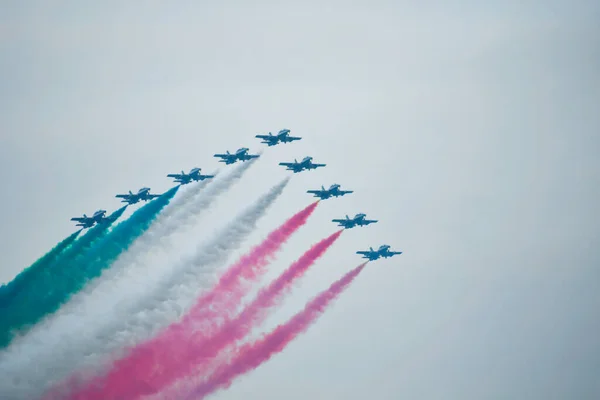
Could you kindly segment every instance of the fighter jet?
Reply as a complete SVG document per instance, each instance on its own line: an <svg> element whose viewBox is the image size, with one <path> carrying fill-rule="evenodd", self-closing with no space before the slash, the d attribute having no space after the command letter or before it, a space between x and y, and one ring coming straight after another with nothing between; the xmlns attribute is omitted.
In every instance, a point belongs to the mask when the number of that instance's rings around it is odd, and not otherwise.
<svg viewBox="0 0 600 400"><path fill-rule="evenodd" d="M373 261L382 258L387 258L391 257L395 255L402 254L402 252L398 252L390 251L390 245L382 245L375 251L371 246L369 251L357 251L356 254L360 254L364 256L362 258L368 259L369 261Z"/></svg>
<svg viewBox="0 0 600 400"><path fill-rule="evenodd" d="M191 183L193 181L202 181L206 179L214 178L214 175L203 175L199 172L201 172L201 168L195 168L191 169L187 175L182 169L181 174L168 174L167 177L174 178L174 181L183 185Z"/></svg>
<svg viewBox="0 0 600 400"><path fill-rule="evenodd" d="M71 218L71 221L75 221L79 223L75 226L80 226L84 228L88 228L92 227L96 223L100 223L109 221L109 218L105 217L106 210L98 210L90 217L83 213L83 217L75 217Z"/></svg>
<svg viewBox="0 0 600 400"><path fill-rule="evenodd" d="M295 137L289 136L290 130L288 129L284 129L279 131L275 136L270 132L266 135L256 135L255 137L264 140L260 143L266 144L270 147L276 145L280 143L287 143L299 140L301 140L301 137Z"/></svg>
<svg viewBox="0 0 600 400"><path fill-rule="evenodd" d="M130 204L135 204L140 201L148 201L160 196L161 195L151 194L149 193L151 189L147 187L143 187L135 194L130 191L128 194L119 194L114 197L123 199L122 202Z"/></svg>
<svg viewBox="0 0 600 400"><path fill-rule="evenodd" d="M260 155L252 155L248 154L249 148L240 148L233 154L228 151L224 154L214 154L214 157L221 158L218 162L223 162L228 165L234 163L238 161L246 161L254 158L258 158Z"/></svg>
<svg viewBox="0 0 600 400"><path fill-rule="evenodd" d="M314 197L318 197L323 200L332 197L336 197L343 196L346 194L353 193L352 190L343 191L345 190L340 190L340 184L333 184L327 190L322 186L321 190L308 190L307 193L314 194Z"/></svg>
<svg viewBox="0 0 600 400"><path fill-rule="evenodd" d="M356 214L354 218L350 219L347 214L345 219L333 219L332 222L337 222L339 226L343 226L346 230L357 226L366 226L372 223L378 222L378 220L370 220L366 219L366 214L362 213L358 213L360 214Z"/></svg>
<svg viewBox="0 0 600 400"><path fill-rule="evenodd" d="M286 166L286 170L294 171L294 173L298 173L304 170L308 170L315 169L319 167L323 167L327 164L317 164L312 162L313 157L307 156L299 162L295 159L293 163L289 163L283 162L279 163L279 165Z"/></svg>

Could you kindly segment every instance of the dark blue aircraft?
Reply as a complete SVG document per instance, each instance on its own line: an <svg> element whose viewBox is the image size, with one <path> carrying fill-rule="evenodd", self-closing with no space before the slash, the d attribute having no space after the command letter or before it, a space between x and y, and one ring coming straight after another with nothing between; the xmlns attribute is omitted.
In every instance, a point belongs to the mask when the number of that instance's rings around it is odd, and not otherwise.
<svg viewBox="0 0 600 400"><path fill-rule="evenodd" d="M290 131L289 129L281 129L276 135L272 135L270 131L267 135L256 135L255 137L264 140L260 143L266 144L269 146L273 146L282 143L289 143L294 141L301 140L301 137L294 137L289 135Z"/></svg>
<svg viewBox="0 0 600 400"><path fill-rule="evenodd" d="M214 154L214 157L221 158L220 162L224 162L226 165L233 164L238 161L245 161L259 157L259 155L252 155L248 154L249 148L240 148L233 154L228 151L224 154Z"/></svg>
<svg viewBox="0 0 600 400"><path fill-rule="evenodd" d="M350 219L347 214L345 219L333 219L332 222L337 222L338 226L342 226L345 229L349 229L358 226L366 226L372 223L378 222L378 220L370 220L366 219L366 214L362 213L358 213L360 214L356 214L354 218Z"/></svg>
<svg viewBox="0 0 600 400"><path fill-rule="evenodd" d="M381 245L378 250L374 250L371 246L369 251L357 251L356 254L360 254L364 256L362 258L368 259L369 261L373 261L382 258L388 258L397 255L402 254L402 252L394 252L389 250L391 246L387 245Z"/></svg>
<svg viewBox="0 0 600 400"><path fill-rule="evenodd" d="M78 222L75 226L80 226L84 228L91 228L94 224L99 223L107 222L110 220L105 215L107 210L98 210L90 217L83 213L83 217L74 217L70 220Z"/></svg>
<svg viewBox="0 0 600 400"><path fill-rule="evenodd" d="M137 193L132 193L130 190L128 194L119 194L114 197L118 198L122 198L122 202L130 204L135 204L141 201L148 201L160 196L156 194L150 194L150 188L146 187L142 187Z"/></svg>
<svg viewBox="0 0 600 400"><path fill-rule="evenodd" d="M305 170L309 170L318 168L326 166L326 164L317 164L312 162L313 157L307 156L299 162L295 159L293 163L287 162L282 162L278 165L286 166L286 170L294 171L292 172L297 173Z"/></svg>
<svg viewBox="0 0 600 400"><path fill-rule="evenodd" d="M188 174L181 170L181 174L168 174L167 177L174 178L174 181L183 185L188 184L193 181L202 181L208 179L214 178L214 175L203 175L199 172L201 172L201 168L192 168Z"/></svg>
<svg viewBox="0 0 600 400"><path fill-rule="evenodd" d="M346 194L353 193L353 190L340 190L340 184L332 184L329 189L325 189L323 185L321 190L308 190L307 193L315 194L313 196L322 199L327 199L331 197L336 197L343 196Z"/></svg>

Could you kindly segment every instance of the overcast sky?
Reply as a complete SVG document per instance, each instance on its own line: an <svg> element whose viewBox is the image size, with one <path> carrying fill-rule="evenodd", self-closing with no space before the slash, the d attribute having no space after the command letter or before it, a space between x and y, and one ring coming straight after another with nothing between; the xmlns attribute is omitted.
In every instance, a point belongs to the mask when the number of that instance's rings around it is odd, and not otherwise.
<svg viewBox="0 0 600 400"><path fill-rule="evenodd" d="M216 230L256 197L287 175L276 163L310 155L328 167L296 175L245 247L258 242L269 230L311 201L305 190L337 182L355 194L322 202L311 220L286 247L270 276L275 276L312 243L336 230L330 219L363 211L380 223L345 232L264 329L271 327L299 310L307 300L360 261L354 251L386 243L403 255L371 264L316 325L269 362L214 396L214 400L395 399L600 399L600 212L600 6L596 1L547 1L491 2L396 1L328 2L209 2L44 2L2 1L0 16L0 282L7 282L75 229L69 217L120 207L113 195L147 186L160 193L173 185L164 175L197 166L209 173L219 165L211 154L245 146L254 151L264 148L253 135L288 128L303 141L268 149L242 182L220 200L200 229Z"/></svg>

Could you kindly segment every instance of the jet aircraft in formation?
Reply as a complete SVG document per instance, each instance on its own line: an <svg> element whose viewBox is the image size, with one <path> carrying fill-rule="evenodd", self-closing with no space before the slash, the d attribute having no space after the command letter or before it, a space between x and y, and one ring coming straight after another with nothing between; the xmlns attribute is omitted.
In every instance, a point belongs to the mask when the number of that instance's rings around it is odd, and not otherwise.
<svg viewBox="0 0 600 400"><path fill-rule="evenodd" d="M174 178L174 182L180 183L182 185L188 184L194 181L202 181L206 179L210 179L214 178L214 175L201 175L201 168L196 167L196 168L191 169L187 175L182 169L181 174L168 174L167 177Z"/></svg>
<svg viewBox="0 0 600 400"><path fill-rule="evenodd" d="M331 221L339 224L337 225L345 228L343 229L349 229L358 226L366 226L372 223L377 223L379 220L370 220L366 219L366 214L360 213L355 215L351 220L347 214L345 219L334 219Z"/></svg>
<svg viewBox="0 0 600 400"><path fill-rule="evenodd" d="M289 143L303 138L290 136L290 129L282 129L275 136L270 132L266 135L256 135L255 137L261 139L261 143L266 144L270 147L282 143ZM232 154L228 151L224 154L214 154L215 158L220 158L219 162L229 165L241 161L245 161L259 157L258 154L248 154L249 148L240 148ZM193 168L187 174L183 171L179 174L168 174L167 177L174 178L174 181L182 185L197 181L214 178L214 175L201 175L201 168ZM313 163L313 157L308 156L298 162L295 158L294 162L282 162L278 165L285 166L286 170L298 173L302 171L316 169L327 165ZM119 194L115 196L129 205L138 203L140 201L148 201L161 195L150 194L150 188L144 186L137 193ZM308 190L307 192L322 200L353 193L353 190L341 190L340 184L333 184L327 189L322 185L320 190ZM350 229L357 226L366 226L379 220L368 220L365 213L358 213L351 219L347 214L344 219L335 219L331 220L345 229ZM105 216L106 210L98 210L90 218L85 214L81 217L72 217L71 221L76 221L78 226L89 228L99 223L110 222L110 217ZM390 245L381 245L376 251L371 247L366 251L355 252L371 262L380 258L388 258L403 252L390 251Z"/></svg>
<svg viewBox="0 0 600 400"><path fill-rule="evenodd" d="M83 213L83 217L74 217L70 220L78 222L75 226L80 226L83 228L91 228L94 224L98 223L108 222L109 218L105 216L107 210L98 210L90 217Z"/></svg>
<svg viewBox="0 0 600 400"><path fill-rule="evenodd" d="M266 144L270 147L270 146L274 146L280 143L289 143L294 141L301 140L301 137L294 137L289 135L290 131L289 129L281 129L275 136L270 132L266 135L257 135L254 137L262 139L261 143Z"/></svg>
<svg viewBox="0 0 600 400"><path fill-rule="evenodd" d="M248 154L249 148L240 148L233 154L228 151L224 154L214 154L214 157L221 158L218 162L223 162L227 165L233 164L238 161L246 161L254 158L258 158L260 155L252 155Z"/></svg>
<svg viewBox="0 0 600 400"><path fill-rule="evenodd" d="M351 190L340 190L340 184L332 184L327 190L322 186L321 190L308 190L307 193L314 194L314 197L317 197L323 200L328 198L335 197L343 196L354 192Z"/></svg>
<svg viewBox="0 0 600 400"><path fill-rule="evenodd" d="M147 187L143 187L136 193L132 193L130 190L128 194L118 194L114 197L118 198L122 198L122 202L130 204L135 204L141 201L148 201L160 196L156 194L150 194L151 189Z"/></svg>
<svg viewBox="0 0 600 400"><path fill-rule="evenodd" d="M290 170L296 173L306 170L316 169L317 168L326 166L326 164L318 164L312 162L313 157L307 156L299 162L295 159L293 163L291 162L282 162L278 165L286 166L286 170Z"/></svg>
<svg viewBox="0 0 600 400"><path fill-rule="evenodd" d="M355 253L363 256L362 258L368 259L369 261L373 261L382 258L388 258L396 255L403 254L400 252L390 251L390 245L381 245L376 251L372 247L367 251L358 251Z"/></svg>

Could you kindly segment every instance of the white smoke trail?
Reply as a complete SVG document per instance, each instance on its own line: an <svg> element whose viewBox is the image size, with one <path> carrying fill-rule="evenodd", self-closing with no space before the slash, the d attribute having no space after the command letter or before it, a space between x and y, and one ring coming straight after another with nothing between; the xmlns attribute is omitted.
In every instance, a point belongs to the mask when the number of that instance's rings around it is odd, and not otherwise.
<svg viewBox="0 0 600 400"><path fill-rule="evenodd" d="M185 191L181 189L178 192L178 196L163 210L157 219L159 223L163 220L167 220L173 217L177 213L184 207L206 187L213 179L217 178L217 172L210 174L215 176L215 178L205 180L198 182L194 182L188 185Z"/></svg>
<svg viewBox="0 0 600 400"><path fill-rule="evenodd" d="M166 253L171 247L171 240L175 233L180 233L194 226L203 214L218 197L232 187L234 183L240 180L244 174L253 164L258 159L252 159L237 166L228 174L222 177L215 177L215 181L210 184L207 189L203 190L208 184L207 180L201 182L190 190L186 191L179 202L179 208L160 213L149 229L133 243L129 250L121 255L108 269L103 270L101 276L86 285L83 290L75 294L65 306L58 313L71 313L81 306L85 307L86 299L96 291L105 292L110 289L105 288L126 273L127 268L143 262L143 258L161 251Z"/></svg>
<svg viewBox="0 0 600 400"><path fill-rule="evenodd" d="M122 255L110 268L105 270L102 276L86 288L85 293L93 292L100 282L114 279L124 267L139 261L140 256L144 256L150 252L165 251L170 247L172 238L174 233L184 232L195 225L204 211L208 209L217 198L231 188L258 159L252 159L235 167L231 172L220 179L216 175L214 182L202 181L194 188L184 193L178 207L173 207L161 213L147 231L131 246L130 250ZM207 185L207 189L203 190Z"/></svg>
<svg viewBox="0 0 600 400"><path fill-rule="evenodd" d="M76 371L83 373L94 373L108 366L123 348L131 346L150 337L175 319L190 307L198 292L214 283L216 269L226 262L231 251L236 250L255 227L258 220L282 192L288 182L289 178L274 187L250 207L236 217L208 243L198 248L193 257L177 264L169 270L169 276L163 277L159 271L150 271L145 267L140 266L124 269L129 273L124 277L120 277L105 287L106 291L97 290L84 307L79 307L72 313L63 315L42 327L38 325L22 340L9 347L0 358L0 399L36 399L53 385L63 380Z"/></svg>

